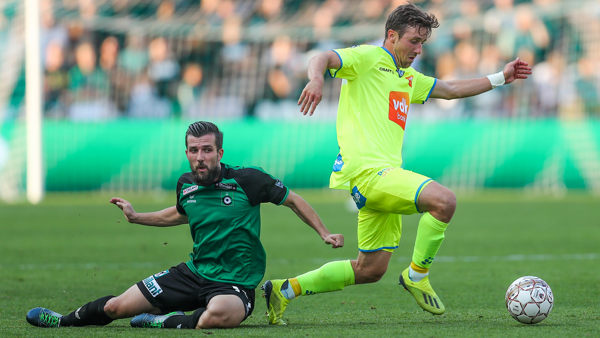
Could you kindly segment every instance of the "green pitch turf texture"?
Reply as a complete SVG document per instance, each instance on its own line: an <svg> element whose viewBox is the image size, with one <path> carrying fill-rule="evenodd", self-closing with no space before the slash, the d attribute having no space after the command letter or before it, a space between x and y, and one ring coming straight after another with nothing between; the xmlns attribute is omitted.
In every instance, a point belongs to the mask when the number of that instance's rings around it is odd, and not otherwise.
<svg viewBox="0 0 600 338"><path fill-rule="evenodd" d="M600 337L600 199L580 194L560 199L527 197L521 193L487 193L459 197L458 208L432 270L431 283L446 305L446 314L435 317L421 310L411 296L398 285L398 275L409 264L419 215L405 217L402 240L383 279L375 284L351 286L340 292L301 297L291 302L284 317L289 325L282 327L268 327L264 314L266 307L259 289L254 314L238 328L194 331L139 329L131 328L127 319L116 321L105 327L44 329L30 326L24 318L29 309L40 306L65 314L87 302L109 294L118 295L140 280L187 259L192 244L187 225L170 228L146 227L127 223L117 207L108 203L109 196L82 194L49 195L42 205L0 205L0 337L167 337L193 334L198 337L309 337L313 336L350 337ZM356 213L347 210L348 195L328 190L300 191L319 213L331 231L343 233L346 239L344 248L332 249L322 243L319 237L287 208L263 204L262 238L268 257L266 279L292 277L316 268L329 261L357 257ZM511 318L504 305L504 294L510 283L522 275L534 275L546 279L555 294L555 306L548 319L537 325L523 325ZM126 196L139 212L155 211L172 205L171 195Z"/></svg>

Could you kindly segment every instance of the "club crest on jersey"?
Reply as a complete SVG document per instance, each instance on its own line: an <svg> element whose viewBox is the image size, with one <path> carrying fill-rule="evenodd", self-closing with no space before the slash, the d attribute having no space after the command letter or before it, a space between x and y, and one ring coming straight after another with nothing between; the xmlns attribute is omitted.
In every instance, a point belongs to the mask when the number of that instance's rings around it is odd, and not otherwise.
<svg viewBox="0 0 600 338"><path fill-rule="evenodd" d="M221 195L221 206L233 206L234 204L234 193L232 192L226 191L228 192L222 192Z"/></svg>
<svg viewBox="0 0 600 338"><path fill-rule="evenodd" d="M405 78L408 80L408 84L411 88L412 86L412 82L414 77L413 76L413 75L410 76Z"/></svg>
<svg viewBox="0 0 600 338"><path fill-rule="evenodd" d="M183 190L183 195L186 195L194 191L198 190L198 185L194 185L194 186L189 187Z"/></svg>
<svg viewBox="0 0 600 338"><path fill-rule="evenodd" d="M398 69L397 71L400 78L404 76L403 75L405 74L405 71L403 70Z"/></svg>

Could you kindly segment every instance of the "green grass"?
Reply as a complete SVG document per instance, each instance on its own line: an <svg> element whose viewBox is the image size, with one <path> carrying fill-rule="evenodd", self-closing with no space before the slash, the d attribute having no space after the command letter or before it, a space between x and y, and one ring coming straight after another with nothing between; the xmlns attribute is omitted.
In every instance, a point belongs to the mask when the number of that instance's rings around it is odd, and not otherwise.
<svg viewBox="0 0 600 338"><path fill-rule="evenodd" d="M264 315L266 307L258 289L256 308L252 316L237 329L194 332L198 336L226 337L253 336L284 337L290 336L371 337L405 336L426 337L583 337L600 335L600 226L600 199L582 195L573 195L562 199L534 198L511 192L498 192L459 196L459 206L432 270L432 284L446 305L447 313L437 318L423 312L409 294L398 285L398 274L409 264L419 215L405 217L403 238L391 261L387 274L378 283L348 287L344 291L305 297L292 301L284 317L290 325L283 327L268 327ZM191 331L132 329L128 320L118 320L105 327L43 329L30 326L24 316L32 307L43 306L64 314L87 302L108 294L118 295L139 280L187 259L192 244L187 225L163 229L127 224L118 208L108 203L109 196L82 194L55 194L48 197L42 205L0 205L0 337L105 337L116 336L135 337L188 335ZM311 202L331 231L343 233L346 239L346 247L335 250L321 243L320 238L287 208L264 204L262 239L269 258L265 279L291 277L319 267L330 260L357 257L356 214L346 210L347 195L329 191L300 191ZM555 307L549 318L538 325L523 325L512 319L504 307L504 293L511 282L522 275L536 275L548 281L555 294ZM152 211L173 205L172 196L156 194L148 196L120 195L130 199L137 211Z"/></svg>

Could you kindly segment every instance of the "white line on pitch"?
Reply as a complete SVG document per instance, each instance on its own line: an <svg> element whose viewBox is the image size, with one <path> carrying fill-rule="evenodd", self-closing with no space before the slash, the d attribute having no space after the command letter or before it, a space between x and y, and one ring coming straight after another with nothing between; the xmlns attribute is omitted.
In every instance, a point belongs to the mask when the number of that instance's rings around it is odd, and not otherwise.
<svg viewBox="0 0 600 338"><path fill-rule="evenodd" d="M600 259L600 253L591 253L587 254L550 254L528 255L485 256L439 256L435 258L435 263L489 262L492 261L548 261L571 260L593 260ZM130 263L112 263L104 264L92 263L70 264L20 264L14 265L0 264L0 269L39 270L91 269L104 269L109 270L113 269L134 268L162 268L166 269L178 263L166 264L162 264L154 262L132 262ZM279 258L281 259L269 259L267 263L274 264L293 264L303 260L297 259L292 260ZM316 258L309 261L314 264L322 264L336 260L344 260L349 258ZM410 262L410 257L397 257L396 262Z"/></svg>

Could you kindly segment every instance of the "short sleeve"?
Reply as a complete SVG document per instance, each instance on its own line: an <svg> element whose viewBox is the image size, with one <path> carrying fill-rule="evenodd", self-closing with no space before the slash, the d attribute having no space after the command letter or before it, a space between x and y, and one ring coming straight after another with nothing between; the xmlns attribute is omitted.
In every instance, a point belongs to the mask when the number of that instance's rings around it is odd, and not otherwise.
<svg viewBox="0 0 600 338"><path fill-rule="evenodd" d="M414 84L414 89L413 94L411 99L411 103L417 103L421 104L425 103L428 99L437 82L435 78L427 76L415 71L413 82Z"/></svg>
<svg viewBox="0 0 600 338"><path fill-rule="evenodd" d="M279 180L270 175L258 167L254 167L245 169L246 173L241 177L240 177L238 182L244 191L249 200L252 205L257 205L261 203L272 203L277 205L281 205L286 200L290 190Z"/></svg>
<svg viewBox="0 0 600 338"><path fill-rule="evenodd" d="M191 179L191 174L187 173L181 176L178 181L176 189L176 204L175 204L177 212L179 213L187 216L187 214L183 207L180 203L180 199L182 191L183 185L187 183L194 183Z"/></svg>
<svg viewBox="0 0 600 338"><path fill-rule="evenodd" d="M354 47L333 50L339 57L341 61L341 65L339 69L329 69L330 76L349 80L353 80L359 77L374 66L379 60L381 56L376 50L377 47L368 45L362 45Z"/></svg>

